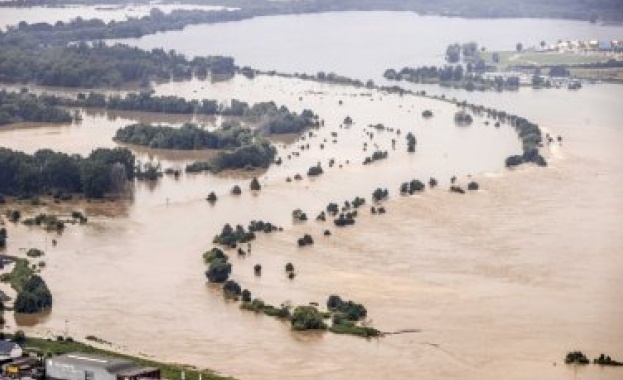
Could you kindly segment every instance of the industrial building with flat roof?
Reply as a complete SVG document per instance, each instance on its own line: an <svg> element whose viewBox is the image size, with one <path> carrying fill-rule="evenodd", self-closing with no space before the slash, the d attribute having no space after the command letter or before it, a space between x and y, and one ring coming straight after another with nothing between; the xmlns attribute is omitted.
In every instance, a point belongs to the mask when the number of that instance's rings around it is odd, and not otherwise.
<svg viewBox="0 0 623 380"><path fill-rule="evenodd" d="M160 379L160 370L156 368L142 368L138 366L133 362L129 360L86 354L80 354L76 353L57 356L46 360L45 366L47 378L59 380L128 380L151 379Z"/></svg>

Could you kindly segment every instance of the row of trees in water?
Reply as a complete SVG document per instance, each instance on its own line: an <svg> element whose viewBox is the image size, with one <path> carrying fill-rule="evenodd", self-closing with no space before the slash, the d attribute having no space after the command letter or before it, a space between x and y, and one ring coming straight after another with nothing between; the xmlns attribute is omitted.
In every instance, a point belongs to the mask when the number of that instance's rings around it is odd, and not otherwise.
<svg viewBox="0 0 623 380"><path fill-rule="evenodd" d="M335 333L356 335L364 337L380 336L381 332L374 328L359 324L367 315L367 310L363 305L343 299L336 295L331 295L327 301L327 312L322 312L317 308L317 304L293 307L288 302L277 307L266 303L259 298L254 298L251 291L243 287L230 277L233 270L233 266L228 255L221 248L215 247L203 254L203 258L207 268L205 274L208 281L214 284L220 284L225 298L241 301L241 309L267 315L289 321L293 330L323 330L327 329ZM240 244L248 244L249 251L245 252L242 248L238 248L238 255L244 255L250 253L250 242L255 239L258 231L269 232L277 230L272 224L263 222L251 222L247 230L238 224L235 228L228 224L224 226L221 233L214 238L213 243L218 244L230 249L235 249ZM290 279L295 279L294 265L287 263L284 270ZM257 277L262 276L262 267L259 263L254 268L254 272ZM325 321L329 318L333 324L329 327Z"/></svg>
<svg viewBox="0 0 623 380"><path fill-rule="evenodd" d="M22 197L28 197L47 194L51 195L80 193L90 198L101 198L107 193L124 191L126 182L134 178L135 168L135 157L128 149L122 148L109 149L101 148L94 150L89 156L71 155L54 151L47 149L39 150L32 155L0 147L0 194Z"/></svg>
<svg viewBox="0 0 623 380"><path fill-rule="evenodd" d="M119 44L110 46L101 42L72 44L64 46L44 46L37 44L32 45L12 40L6 36L0 39L0 83L28 83L47 86L93 88L98 87L118 87L132 83L147 86L151 80L165 81L190 79L194 76L205 78L209 75L221 77L234 75L236 69L233 58L217 56L199 57L189 60L183 55L161 49L147 51Z"/></svg>
<svg viewBox="0 0 623 380"><path fill-rule="evenodd" d="M232 149L253 143L254 133L248 128L244 128L237 124L232 126L228 124L224 127L211 131L202 128L195 124L187 123L179 128L158 125L156 126L148 124L133 124L118 129L114 138L115 141L154 148L165 149L191 150L198 149Z"/></svg>
<svg viewBox="0 0 623 380"><path fill-rule="evenodd" d="M117 95L107 96L103 94L94 92L78 94L75 100L49 95L40 97L41 101L47 104L77 107L92 107L116 110L154 112L174 114L193 114L244 117L250 121L257 122L265 121L271 133L297 133L315 122L317 116L310 110L305 109L301 114L292 113L286 106L277 106L274 101L251 104L235 99L223 103L213 99L191 100L176 96L157 96L152 92L145 91L137 93L129 93L124 96Z"/></svg>
<svg viewBox="0 0 623 380"><path fill-rule="evenodd" d="M503 0L489 0L485 6L478 2L466 2L462 0L441 0L433 2L425 0L343 0L338 2L327 0L287 1L255 0L218 1L215 4L241 8L238 10L209 12L203 11L196 15L189 14L190 11L177 10L173 15L165 15L158 11L151 14L159 17L147 23L137 23L143 19L131 19L132 23L122 24L119 31L127 30L139 36L147 32L152 33L159 31L181 29L186 25L201 23L236 21L256 16L286 14L300 14L326 12L375 10L408 11L424 14L438 14L446 16L473 18L558 18L583 20L594 22L598 20L621 21L621 3L617 0L588 1L580 0L524 0L520 5ZM15 0L0 2L0 6L42 6L76 4L75 0ZM161 25L151 25L159 18L164 20ZM189 3L206 3L196 0Z"/></svg>
<svg viewBox="0 0 623 380"><path fill-rule="evenodd" d="M398 81L405 81L415 83L436 83L446 85L457 86L469 91L479 90L494 89L499 91L506 90L517 90L520 86L520 79L516 76L505 76L499 75L489 79L483 77L484 68L477 71L469 68L465 69L460 65L447 65L442 67L432 66L425 66L413 68L406 67L399 70L393 69L387 69L384 73L384 77L389 80Z"/></svg>
<svg viewBox="0 0 623 380"><path fill-rule="evenodd" d="M9 92L5 90L0 90L0 125L23 122L71 122L73 119L71 113L66 110L40 101L40 98L33 94L29 93L25 93Z"/></svg>

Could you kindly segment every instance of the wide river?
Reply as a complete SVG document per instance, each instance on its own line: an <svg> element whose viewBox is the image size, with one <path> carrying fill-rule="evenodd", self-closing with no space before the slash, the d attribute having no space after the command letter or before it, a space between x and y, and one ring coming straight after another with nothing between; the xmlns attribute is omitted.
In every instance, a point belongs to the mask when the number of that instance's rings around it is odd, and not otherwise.
<svg viewBox="0 0 623 380"><path fill-rule="evenodd" d="M451 120L456 108L448 103L417 97L389 95L366 90L269 77L241 78L215 84L197 81L156 85L156 92L195 98L242 99L250 102L272 100L298 111L308 107L316 111L326 123L312 138L279 148L285 164L272 167L259 178L265 187L258 195L247 192L248 175L184 175L181 179L165 178L155 185L136 183L134 199L119 205L85 205L90 218L86 226L70 226L52 248L53 235L9 224L10 253L20 254L22 248L44 248L47 267L42 271L54 295L54 310L32 326L19 326L29 333L59 335L66 327L74 338L96 335L125 350L210 368L241 379L579 379L621 379L621 368L571 367L561 363L567 351L581 349L592 358L603 352L623 360L623 197L623 130L621 126L623 85L589 85L579 91L523 89L516 93L469 93L432 87L417 88L503 109L529 118L565 140L548 151L549 168L524 167L511 171L503 169L503 158L520 150L515 134L507 125L497 129L478 118L471 127L456 127ZM421 17L410 14L377 12L268 18L155 35L159 44L195 55L182 42L208 45L219 38L232 51L212 45L209 54L233 54L240 63L289 71L316 71L322 68L361 78L375 77L385 67L429 61L450 42L474 39L494 48L555 39L604 37L622 33L623 29L557 20L467 20ZM421 332L368 340L347 336L293 333L288 326L271 318L241 311L237 304L225 302L217 289L206 285L201 254L224 223L244 223L261 218L286 227L283 232L259 237L247 259L233 257L233 278L269 303L323 303L333 292L366 305L372 325L384 331L418 328ZM0 132L0 145L31 152L44 147L84 154L98 146L115 146L111 139L117 127L148 117L138 113L97 114L89 111L80 125L15 126ZM376 217L364 211L355 226L338 230L313 218L329 202L369 196L378 186L389 188L388 214ZM439 177L441 187L418 196L400 197L397 191L401 181ZM472 174L483 190L461 196L446 191L452 174L464 185ZM284 179L320 161L327 170L319 179L288 183ZM261 36L290 41L268 55L247 52L254 38L259 46L268 42ZM168 166L182 166L189 158L136 150L143 159L153 157ZM376 148L389 151L389 159L364 167L360 162ZM365 133L373 122L401 129L402 135L377 131L371 140ZM416 154L406 153L404 135L410 130L419 138ZM293 224L289 213L300 206L312 219L305 224ZM294 242L306 232L316 239L314 247L298 248ZM345 45L343 29L361 37L356 47ZM292 261L299 275L288 281L282 267ZM307 44L314 34L331 35L321 45ZM243 194L237 198L227 193L234 184L243 185ZM203 198L212 190L220 197L212 207ZM366 38L387 32L381 25L393 30L394 38ZM356 122L350 129L339 126L347 114ZM264 275L255 278L252 265L262 263ZM211 27L215 31L197 38L195 29ZM419 114L430 108L436 115L426 122ZM326 227L335 233L328 239L321 235ZM310 143L310 150L299 151L298 145ZM335 158L337 164L329 170L327 160ZM383 21L376 24L365 23L373 17ZM263 23L263 34L251 30ZM362 59L374 55L376 64Z"/></svg>

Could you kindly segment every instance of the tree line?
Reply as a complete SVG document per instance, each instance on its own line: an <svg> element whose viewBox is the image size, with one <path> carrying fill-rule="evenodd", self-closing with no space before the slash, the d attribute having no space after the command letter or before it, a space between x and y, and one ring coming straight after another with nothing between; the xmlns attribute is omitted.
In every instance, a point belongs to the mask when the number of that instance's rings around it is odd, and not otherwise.
<svg viewBox="0 0 623 380"><path fill-rule="evenodd" d="M575 0L523 0L520 7L515 3L502 0L487 0L485 4L479 0L440 0L433 2L426 0L342 0L338 2L329 0L286 1L278 2L267 0L216 0L210 4L241 8L240 12L230 17L247 17L277 14L296 14L347 11L357 10L362 11L372 10L409 11L421 14L437 14L453 17L476 18L555 18L584 20L594 22L598 20L613 21L619 21L623 19L623 4L618 0L603 0L597 1ZM6 2L0 2L0 6L29 6L74 4L90 2L83 0L14 0ZM201 0L185 0L186 4L206 4ZM107 0L107 3L125 3L120 0Z"/></svg>
<svg viewBox="0 0 623 380"><path fill-rule="evenodd" d="M71 122L73 119L69 111L40 101L40 98L33 94L29 93L24 93L8 92L4 90L0 90L0 125L23 122Z"/></svg>
<svg viewBox="0 0 623 380"><path fill-rule="evenodd" d="M81 193L90 198L102 198L106 193L123 191L126 181L134 179L135 163L135 157L128 149L122 148L109 149L101 148L94 150L89 156L85 157L57 152L47 149L40 150L31 155L5 148L0 148L0 194L21 197L29 197L48 194L52 195Z"/></svg>
<svg viewBox="0 0 623 380"><path fill-rule="evenodd" d="M519 77L515 76L504 77L500 75L496 76L492 79L485 79L482 75L486 69L483 61L482 65L468 63L465 69L462 64L454 65L447 65L442 67L432 66L423 66L414 68L408 67L403 68L399 71L395 69L387 69L384 73L384 77L389 80L398 81L402 80L415 83L439 83L443 85L449 85L458 86L469 91L478 89L515 90L519 88L520 84Z"/></svg>
<svg viewBox="0 0 623 380"><path fill-rule="evenodd" d="M251 144L254 134L249 128L244 128L238 125L232 127L220 128L214 131L209 131L191 123L187 123L179 128L158 125L156 126L148 124L135 124L126 126L117 130L114 141L162 149L193 150L204 149L231 149Z"/></svg>
<svg viewBox="0 0 623 380"><path fill-rule="evenodd" d="M232 170L243 169L247 170L260 168L264 169L268 168L270 164L274 162L277 152L276 148L268 141L261 139L251 144L240 147L231 151L220 152L215 158L210 161L198 161L187 165L185 169L186 173L196 173L206 171L217 173L226 170Z"/></svg>
<svg viewBox="0 0 623 380"><path fill-rule="evenodd" d="M209 75L234 75L236 69L233 58L217 56L197 57L190 60L183 55L161 49L155 49L148 51L120 44L109 46L100 41L89 44L83 42L64 46L33 45L27 36L19 39L0 38L0 82L30 84L49 86L94 88L99 87L119 87L129 82L147 86L151 80L165 81L190 79L194 76L204 78Z"/></svg>

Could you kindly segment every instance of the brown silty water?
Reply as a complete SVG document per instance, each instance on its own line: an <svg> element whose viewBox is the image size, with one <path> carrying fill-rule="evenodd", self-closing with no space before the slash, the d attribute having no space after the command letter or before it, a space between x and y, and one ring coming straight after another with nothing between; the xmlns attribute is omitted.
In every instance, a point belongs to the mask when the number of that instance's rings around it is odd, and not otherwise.
<svg viewBox="0 0 623 380"><path fill-rule="evenodd" d="M481 379L485 378L616 379L622 374L618 369L565 367L561 361L567 351L580 348L591 355L623 353L623 304L617 291L623 277L621 223L621 131L615 123L617 112L593 96L595 88L577 94L577 100L531 114L547 130L565 135L564 145L551 147L549 168L526 167L508 172L503 167L504 158L521 150L511 127L494 128L478 116L471 127L456 127L452 121L456 107L446 102L294 80L260 77L252 81L239 77L230 82L211 84L197 81L157 86L157 93L199 98L236 98L251 102L274 100L297 111L311 107L326 123L312 138L279 148L284 162L261 175L262 191L253 195L247 188L249 178L242 173L219 175L185 175L179 180L165 178L154 185L136 183L133 200L105 207L96 204L84 206L90 218L87 225L69 227L52 247L52 235L22 226L9 225L10 253L19 253L21 248L37 247L46 250L44 276L54 294L54 309L31 326L19 326L29 333L58 335L68 323L71 336L94 335L110 341L123 350L206 367L243 379L284 378L370 379L389 378ZM212 247L211 240L224 223L245 223L259 218L284 226L284 232L259 236L247 258L232 256L233 278L268 303L324 303L331 293L365 304L373 325L383 331L419 328L420 332L369 340L326 333L295 333L283 322L239 310L239 304L224 301L218 288L206 284L201 253ZM14 128L0 133L0 145L31 152L42 147L83 154L98 146L115 146L111 139L116 129L145 115L128 113L115 120L88 112L80 125ZM369 196L376 187L389 188L388 214L376 217L363 210L355 226L342 229L312 220L329 202ZM398 196L400 182L432 176L441 180L440 188L410 197ZM464 186L472 174L483 190L462 196L448 193L449 178L454 174ZM320 161L326 172L319 178L288 183L284 180ZM154 157L167 166L182 167L189 159L136 150L140 158ZM374 151L373 143L389 153L389 158L364 167L360 162ZM588 102L603 113L590 120L572 117L587 113L573 103ZM375 131L373 140L367 135L369 123L401 129L402 134ZM411 130L419 140L416 154L407 154L405 136ZM292 223L291 210L301 207L312 219L305 223ZM296 239L309 232L316 241L313 247L297 248ZM288 280L283 269L286 262L293 262L298 277ZM212 207L203 198L213 190L220 198ZM347 114L356 122L351 128L339 128ZM243 187L242 196L228 195L234 183ZM516 101L529 107L533 99L517 94ZM261 263L264 275L255 278L252 265ZM436 116L426 121L419 114L429 108ZM328 239L321 235L326 227L334 233ZM566 101L568 95L553 92L554 96ZM336 158L336 166L328 168L328 159ZM397 139L396 150L391 150L391 138ZM309 143L310 149L301 151L298 146ZM300 157L285 158L293 152L300 152Z"/></svg>

